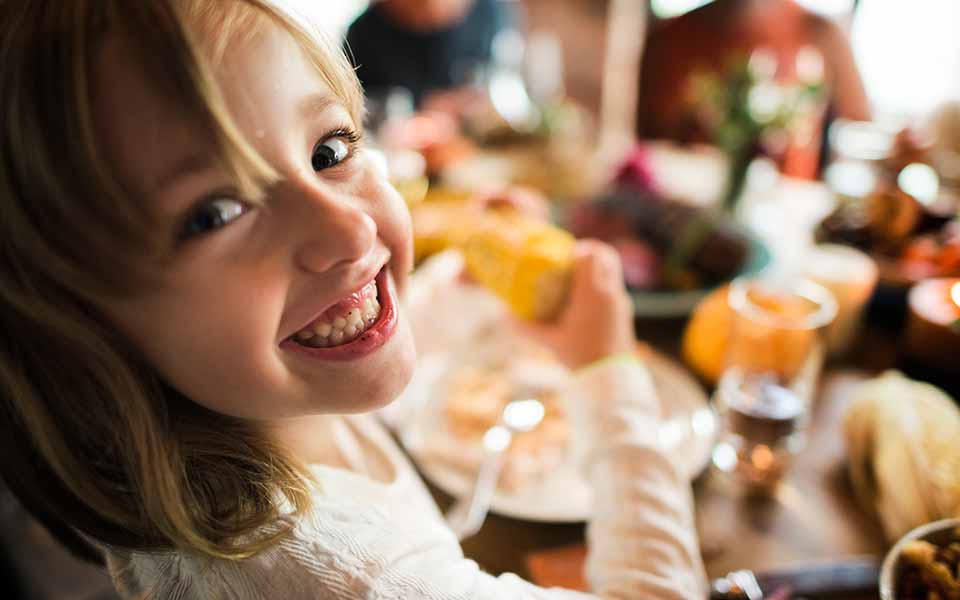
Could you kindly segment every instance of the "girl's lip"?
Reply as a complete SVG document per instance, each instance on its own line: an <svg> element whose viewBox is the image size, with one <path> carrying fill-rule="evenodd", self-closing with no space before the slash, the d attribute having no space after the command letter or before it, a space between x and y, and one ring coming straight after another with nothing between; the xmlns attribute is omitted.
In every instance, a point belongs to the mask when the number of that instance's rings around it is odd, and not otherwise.
<svg viewBox="0 0 960 600"><path fill-rule="evenodd" d="M280 344L280 348L313 358L330 361L348 361L360 359L373 353L391 339L397 328L398 319L396 294L392 277L389 272L389 267L385 266L375 278L381 307L378 319L368 330L354 340L342 345L324 348L311 348L298 343L290 337Z"/></svg>

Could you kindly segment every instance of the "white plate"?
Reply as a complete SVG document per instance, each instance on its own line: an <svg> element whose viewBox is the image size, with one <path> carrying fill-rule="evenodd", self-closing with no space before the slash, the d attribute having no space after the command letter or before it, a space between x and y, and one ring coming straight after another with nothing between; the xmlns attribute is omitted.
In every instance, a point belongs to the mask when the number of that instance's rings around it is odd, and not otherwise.
<svg viewBox="0 0 960 600"><path fill-rule="evenodd" d="M691 479L700 474L709 462L717 427L716 417L699 385L683 368L664 356L655 354L647 356L647 363L663 403L664 417L659 439L669 455L674 457L681 472ZM515 490L498 490L493 499L491 509L495 513L519 519L542 522L585 522L591 514L591 490L570 462L566 461L547 475ZM450 466L449 462L433 459L413 437L400 436L423 475L445 492L458 498L467 492L473 480L474 473Z"/></svg>

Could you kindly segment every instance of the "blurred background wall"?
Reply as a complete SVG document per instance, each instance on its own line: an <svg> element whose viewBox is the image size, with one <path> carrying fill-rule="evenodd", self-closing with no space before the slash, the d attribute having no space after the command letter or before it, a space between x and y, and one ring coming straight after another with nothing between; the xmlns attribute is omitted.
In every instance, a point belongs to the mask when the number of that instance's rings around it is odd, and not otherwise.
<svg viewBox="0 0 960 600"><path fill-rule="evenodd" d="M835 19L850 32L852 46L876 117L883 120L909 118L927 113L946 100L960 96L960 37L955 34L956 23L960 23L960 3L955 0L916 0L908 3L891 0L797 0L805 7ZM526 27L532 29L553 28L564 42L568 85L573 96L598 111L600 79L597 66L602 64L604 23L608 0L503 0L523 13ZM370 0L339 0L319 3L314 0L283 0L308 13L323 12L323 20L340 33L369 5ZM675 17L708 3L712 0L648 0L651 20Z"/></svg>

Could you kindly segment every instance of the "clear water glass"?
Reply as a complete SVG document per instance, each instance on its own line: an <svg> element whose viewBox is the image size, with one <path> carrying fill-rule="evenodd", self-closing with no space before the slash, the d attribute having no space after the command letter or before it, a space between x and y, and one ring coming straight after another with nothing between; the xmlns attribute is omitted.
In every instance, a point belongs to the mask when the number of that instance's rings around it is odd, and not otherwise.
<svg viewBox="0 0 960 600"><path fill-rule="evenodd" d="M721 377L714 399L722 425L722 431L713 454L713 464L719 470L730 475L754 491L771 491L782 480L797 453L803 448L805 426L824 357L823 331L836 315L837 305L831 293L822 286L803 279L741 279L733 282L728 299L735 315L724 373Z"/></svg>

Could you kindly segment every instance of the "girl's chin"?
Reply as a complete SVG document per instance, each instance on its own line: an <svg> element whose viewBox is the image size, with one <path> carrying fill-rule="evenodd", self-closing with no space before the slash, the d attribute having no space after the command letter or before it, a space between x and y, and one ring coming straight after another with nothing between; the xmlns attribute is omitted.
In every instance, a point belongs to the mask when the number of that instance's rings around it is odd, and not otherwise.
<svg viewBox="0 0 960 600"><path fill-rule="evenodd" d="M336 406L332 411L347 414L365 413L383 408L397 399L407 386L413 375L416 364L416 354L411 332L405 321L401 320L396 335L382 350L378 361L364 374L357 373L347 379L347 389L341 391L337 398L331 399ZM325 384L321 393L331 391Z"/></svg>
<svg viewBox="0 0 960 600"><path fill-rule="evenodd" d="M377 386L376 395L378 399L377 405L368 410L375 410L384 407L396 400L406 388L413 376L416 367L417 357L412 334L405 320L400 325L401 330L392 342L396 344L394 359L384 366L384 370L379 381L381 385Z"/></svg>

